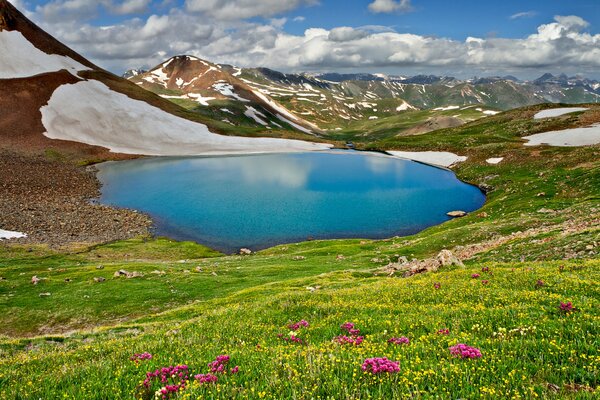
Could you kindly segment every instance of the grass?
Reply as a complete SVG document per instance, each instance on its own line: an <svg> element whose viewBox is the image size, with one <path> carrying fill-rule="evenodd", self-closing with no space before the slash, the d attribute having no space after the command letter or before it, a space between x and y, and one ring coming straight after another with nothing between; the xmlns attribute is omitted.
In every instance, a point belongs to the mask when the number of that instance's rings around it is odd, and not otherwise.
<svg viewBox="0 0 600 400"><path fill-rule="evenodd" d="M187 364L193 373L207 373L207 363L220 354L230 354L232 365L240 365L240 374L220 376L217 385L189 384L179 398L425 398L597 398L600 324L598 279L600 274L600 149L596 146L581 148L523 147L521 135L585 124L596 111L547 120L532 120L538 106L496 115L461 127L410 137L392 136L361 144L363 149L448 150L470 157L454 169L462 180L488 186L488 200L480 211L407 237L378 240L343 240L315 241L279 246L248 256L225 256L197 244L144 238L58 252L42 247L0 246L0 348L0 399L73 398L77 399L145 397L139 390L146 372L165 366ZM446 247L467 260L465 268L454 267L405 279L380 274L380 268L403 257L421 259L432 257ZM372 376L361 371L362 362L368 357L384 357L401 362L399 374ZM345 321L354 322L366 339L360 346L340 346L332 341ZM468 360L452 358L447 347L461 342L481 349L482 359ZM311 324L296 333L307 344L299 345L282 340L277 334L290 335L286 325L304 318ZM391 336L407 336L412 343L403 347L386 344ZM149 351L154 358L136 363L129 360L130 355ZM116 270L143 273L137 278L114 277ZM559 312L559 303L571 301L577 311ZM488 165L484 159L499 156L506 157L499 165ZM442 327L451 330L449 336L436 334ZM43 279L38 285L30 284L33 275Z"/></svg>

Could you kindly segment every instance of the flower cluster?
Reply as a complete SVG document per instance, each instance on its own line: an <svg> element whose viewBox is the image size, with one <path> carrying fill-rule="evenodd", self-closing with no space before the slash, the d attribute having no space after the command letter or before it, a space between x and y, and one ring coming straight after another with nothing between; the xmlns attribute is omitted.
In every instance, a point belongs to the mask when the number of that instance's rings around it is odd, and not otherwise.
<svg viewBox="0 0 600 400"><path fill-rule="evenodd" d="M362 370L373 374L390 373L396 373L400 371L399 362L389 360L385 357L381 358L377 357L375 358L369 358L364 361L362 365Z"/></svg>
<svg viewBox="0 0 600 400"><path fill-rule="evenodd" d="M406 344L406 345L410 344L410 339L407 337L401 336L403 337L393 337L388 340L388 343L399 345L400 344Z"/></svg>
<svg viewBox="0 0 600 400"><path fill-rule="evenodd" d="M346 322L340 326L341 329L349 333L350 335L355 336L360 334L360 330L355 328L355 324L350 322Z"/></svg>
<svg viewBox="0 0 600 400"><path fill-rule="evenodd" d="M147 372L143 385L147 390L151 389L153 382L157 382L163 386L155 392L156 397L167 399L176 396L179 391L184 389L189 376L189 370L187 365L179 365L175 366L171 366L158 369L153 372Z"/></svg>
<svg viewBox="0 0 600 400"><path fill-rule="evenodd" d="M334 341L340 344L346 344L359 345L363 342L364 338L363 336L351 336L351 337L344 335L340 335L336 337L335 336Z"/></svg>
<svg viewBox="0 0 600 400"><path fill-rule="evenodd" d="M489 284L489 280L483 280L481 281L482 285L487 285Z"/></svg>
<svg viewBox="0 0 600 400"><path fill-rule="evenodd" d="M441 283L437 282L435 284L434 282L434 287L436 290L441 288Z"/></svg>
<svg viewBox="0 0 600 400"><path fill-rule="evenodd" d="M488 267L483 267L482 270L482 272L490 272L490 268Z"/></svg>
<svg viewBox="0 0 600 400"><path fill-rule="evenodd" d="M201 384L208 384L215 383L218 381L218 377L216 375L208 373L209 374L198 374L193 377Z"/></svg>
<svg viewBox="0 0 600 400"><path fill-rule="evenodd" d="M300 329L302 327L308 327L309 325L309 323L305 320L303 319L298 322L288 325L288 328L292 330L292 331L296 331Z"/></svg>
<svg viewBox="0 0 600 400"><path fill-rule="evenodd" d="M471 276L471 278L476 279L480 277L480 274L476 273L473 273Z"/></svg>
<svg viewBox="0 0 600 400"><path fill-rule="evenodd" d="M500 327L497 332L493 332L493 336L502 339L513 336L524 336L536 332L536 326L532 326L530 327L519 327L509 330L505 328Z"/></svg>
<svg viewBox="0 0 600 400"><path fill-rule="evenodd" d="M442 335L449 335L450 333L449 329L448 328L444 328L439 330L438 329L437 334Z"/></svg>
<svg viewBox="0 0 600 400"><path fill-rule="evenodd" d="M152 355L150 353L146 352L137 354L135 354L130 357L130 360L135 362L138 363L139 361L148 360L152 359Z"/></svg>
<svg viewBox="0 0 600 400"><path fill-rule="evenodd" d="M218 355L212 362L208 363L208 367L210 368L210 372L213 373L224 374L227 372L228 366L230 359L230 355ZM230 373L234 374L239 371L239 367L235 366L234 368L230 369ZM206 374L209 375L211 374Z"/></svg>
<svg viewBox="0 0 600 400"><path fill-rule="evenodd" d="M363 336L359 336L360 330L356 328L354 323L346 322L339 327L343 330L347 332L350 336L344 335L336 336L333 340L340 344L346 344L359 345L363 342L364 338Z"/></svg>
<svg viewBox="0 0 600 400"><path fill-rule="evenodd" d="M451 354L458 357L474 359L475 358L481 358L482 355L479 349L469 346L465 344L460 343L456 345L449 348Z"/></svg>
<svg viewBox="0 0 600 400"><path fill-rule="evenodd" d="M565 303L561 302L559 308L561 311L567 313L573 311L574 309L572 302L569 302Z"/></svg>

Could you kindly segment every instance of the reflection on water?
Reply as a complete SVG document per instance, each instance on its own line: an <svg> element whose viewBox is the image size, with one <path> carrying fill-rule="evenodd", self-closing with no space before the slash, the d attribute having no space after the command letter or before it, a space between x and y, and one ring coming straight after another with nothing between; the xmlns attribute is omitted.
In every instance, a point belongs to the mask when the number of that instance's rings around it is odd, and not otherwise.
<svg viewBox="0 0 600 400"><path fill-rule="evenodd" d="M156 158L101 164L99 177L103 184L101 202L141 210L153 216L158 234L180 239L194 240L227 252L232 252L242 247L258 249L277 244L316 238L378 238L410 234L447 220L446 212L458 209L470 211L480 208L485 198L477 188L460 182L452 172L381 155L353 152L329 152L188 158Z"/></svg>

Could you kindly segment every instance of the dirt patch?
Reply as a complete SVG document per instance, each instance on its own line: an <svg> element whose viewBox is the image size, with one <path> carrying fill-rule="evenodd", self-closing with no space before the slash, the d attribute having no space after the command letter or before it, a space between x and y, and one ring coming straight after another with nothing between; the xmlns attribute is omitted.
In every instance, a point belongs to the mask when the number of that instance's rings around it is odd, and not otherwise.
<svg viewBox="0 0 600 400"><path fill-rule="evenodd" d="M409 129L401 133L401 136L424 134L435 130L447 128L457 127L463 125L465 122L461 119L456 117L444 116L439 116L428 119L428 120Z"/></svg>

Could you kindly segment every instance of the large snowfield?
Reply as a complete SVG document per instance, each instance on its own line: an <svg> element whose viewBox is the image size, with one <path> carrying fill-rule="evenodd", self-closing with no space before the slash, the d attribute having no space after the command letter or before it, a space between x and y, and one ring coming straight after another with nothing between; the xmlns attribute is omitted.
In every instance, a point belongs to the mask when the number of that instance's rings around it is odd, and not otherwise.
<svg viewBox="0 0 600 400"><path fill-rule="evenodd" d="M388 153L396 157L412 160L436 166L449 167L457 163L467 161L467 156L459 156L453 153L447 152L426 151L420 152L392 151L388 151Z"/></svg>
<svg viewBox="0 0 600 400"><path fill-rule="evenodd" d="M53 94L47 105L41 108L42 122L47 131L45 135L50 138L75 141L105 147L117 153L167 156L236 154L241 153L293 152L321 150L329 149L331 145L295 140L268 138L250 138L218 135L209 131L207 126L172 115L141 101L135 100L112 90L102 83L94 80L60 86Z"/></svg>
<svg viewBox="0 0 600 400"><path fill-rule="evenodd" d="M78 71L90 69L69 57L53 54L48 54L38 49L30 42L18 31L5 31L0 31L0 79L9 79L30 77L44 73L59 71L65 69L74 74Z"/></svg>

